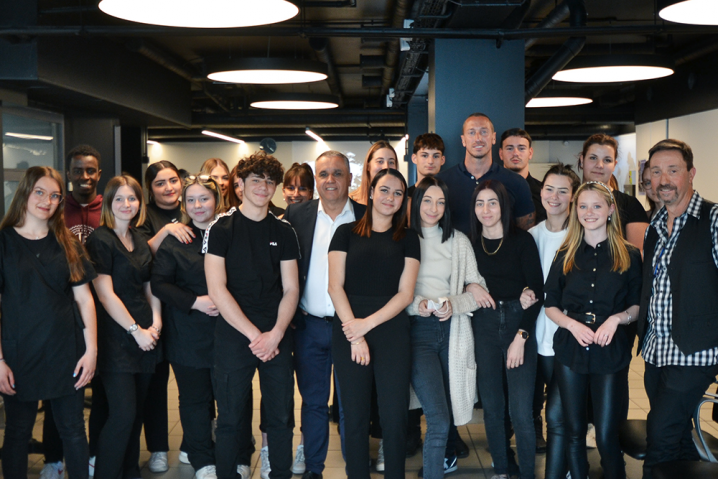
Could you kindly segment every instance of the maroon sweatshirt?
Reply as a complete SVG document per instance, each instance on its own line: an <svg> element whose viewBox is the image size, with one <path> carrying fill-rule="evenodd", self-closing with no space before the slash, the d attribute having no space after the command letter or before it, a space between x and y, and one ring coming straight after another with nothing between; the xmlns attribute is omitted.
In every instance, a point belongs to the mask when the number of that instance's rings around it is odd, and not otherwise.
<svg viewBox="0 0 718 479"><path fill-rule="evenodd" d="M102 195L98 194L94 200L89 204L85 206L80 205L74 198L72 194L68 194L65 199L66 204L64 209L65 221L66 225L71 232L77 236L84 245L89 236L100 224L102 204Z"/></svg>

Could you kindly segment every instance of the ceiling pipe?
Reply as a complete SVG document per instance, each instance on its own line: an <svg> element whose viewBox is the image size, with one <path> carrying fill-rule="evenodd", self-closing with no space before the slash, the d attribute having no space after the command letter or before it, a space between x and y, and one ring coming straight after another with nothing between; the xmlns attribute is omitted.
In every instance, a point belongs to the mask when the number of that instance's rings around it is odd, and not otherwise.
<svg viewBox="0 0 718 479"><path fill-rule="evenodd" d="M207 97L219 106L223 110L227 112L230 110L222 103L222 101L208 91L203 78L195 75L194 72L187 68L173 57L160 49L141 40L132 40L125 45L129 50L139 53L162 66L166 68L199 87Z"/></svg>
<svg viewBox="0 0 718 479"><path fill-rule="evenodd" d="M392 85L395 69L399 59L399 55L400 47L398 38L388 41L386 47L386 53L385 66L382 77L381 92L382 97L387 94L390 86ZM408 0L396 0L396 4L392 24L392 28L403 28L404 22L407 16Z"/></svg>
<svg viewBox="0 0 718 479"><path fill-rule="evenodd" d="M509 15L502 24L500 28L512 29L519 28L523 22L527 15L531 7L531 0L525 0L521 5L517 6Z"/></svg>
<svg viewBox="0 0 718 479"><path fill-rule="evenodd" d="M554 74L563 68L575 57L579 54L586 42L586 36L581 37L572 37L567 40L552 57L547 60L531 78L527 81L525 91L525 104L540 93L550 82ZM570 22L572 27L585 27L587 14L583 0L567 0L563 3L567 3L570 10Z"/></svg>
<svg viewBox="0 0 718 479"><path fill-rule="evenodd" d="M714 37L700 40L699 42L689 45L678 52L674 57L675 65L678 66L689 62L714 52L718 50L718 39Z"/></svg>
<svg viewBox="0 0 718 479"><path fill-rule="evenodd" d="M343 93L336 67L336 66L328 38L325 37L321 38L309 38L309 46L315 51L319 60L327 65L327 70L328 76L326 80L332 94L338 96L340 101L340 106L343 106Z"/></svg>
<svg viewBox="0 0 718 479"><path fill-rule="evenodd" d="M536 27L536 29L549 29L556 26L568 17L570 10L567 2L564 1L548 14ZM528 38L525 43L525 50L528 50L537 42L538 38Z"/></svg>
<svg viewBox="0 0 718 479"><path fill-rule="evenodd" d="M599 55L622 54L639 54L652 55L656 53L656 46L654 41L650 40L644 43L597 44L586 44L581 51L581 55ZM536 45L525 53L526 58L541 58L550 57L556 53L556 45L545 45ZM717 46L718 42L714 41Z"/></svg>

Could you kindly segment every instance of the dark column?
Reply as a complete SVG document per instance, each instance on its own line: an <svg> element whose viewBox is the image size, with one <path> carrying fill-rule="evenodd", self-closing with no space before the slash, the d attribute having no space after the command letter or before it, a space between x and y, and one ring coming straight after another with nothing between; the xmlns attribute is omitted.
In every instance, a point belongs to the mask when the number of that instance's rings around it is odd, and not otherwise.
<svg viewBox="0 0 718 479"><path fill-rule="evenodd" d="M463 160L465 152L460 139L463 122L471 113L480 112L487 114L493 122L498 136L508 128L524 126L524 40L504 41L498 48L495 40L436 39L430 54L429 75L429 100L428 104L429 122L429 131L434 131L442 137L446 146L446 168ZM498 153L495 147L493 158L498 161Z"/></svg>
<svg viewBox="0 0 718 479"><path fill-rule="evenodd" d="M135 177L142 185L143 175L143 171L142 167L143 163L148 163L148 158L146 154L146 144L147 138L146 129L142 127L133 127L123 126L121 129L121 171Z"/></svg>
<svg viewBox="0 0 718 479"><path fill-rule="evenodd" d="M98 185L98 192L102 193L108 181L116 175L116 149L115 128L120 123L116 118L96 117L67 117L65 123L65 154L78 144L87 144L97 149L101 156L100 168L102 172L102 176Z"/></svg>
<svg viewBox="0 0 718 479"><path fill-rule="evenodd" d="M429 131L428 122L428 103L426 95L414 95L408 105L407 126L407 132L409 136L407 143L407 151L406 160L408 163L408 174L409 172L408 184L413 185L416 181L417 177L416 170L416 166L411 162L411 158L414 140L420 135Z"/></svg>

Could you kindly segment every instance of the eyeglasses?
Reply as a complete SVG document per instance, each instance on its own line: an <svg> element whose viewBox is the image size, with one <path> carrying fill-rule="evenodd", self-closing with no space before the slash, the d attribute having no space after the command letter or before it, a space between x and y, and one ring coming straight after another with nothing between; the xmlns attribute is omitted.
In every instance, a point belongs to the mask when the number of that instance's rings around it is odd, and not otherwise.
<svg viewBox="0 0 718 479"><path fill-rule="evenodd" d="M185 181L188 181L193 182L197 180L205 182L207 182L211 179L211 175L191 175L187 176Z"/></svg>
<svg viewBox="0 0 718 479"><path fill-rule="evenodd" d="M41 188L34 188L33 193L38 199L43 200L47 199L52 204L58 204L62 202L63 198L61 194L57 193L53 193L48 196L48 192Z"/></svg>

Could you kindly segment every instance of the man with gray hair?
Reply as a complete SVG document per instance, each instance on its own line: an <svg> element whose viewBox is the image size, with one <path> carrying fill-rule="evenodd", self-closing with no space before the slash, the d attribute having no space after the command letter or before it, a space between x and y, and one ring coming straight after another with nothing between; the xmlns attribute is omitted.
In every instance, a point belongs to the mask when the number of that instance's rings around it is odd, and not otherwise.
<svg viewBox="0 0 718 479"><path fill-rule="evenodd" d="M294 355L298 389L302 397L301 419L306 469L302 479L321 479L327 454L329 437L329 419L327 413L330 396L332 361L331 338L335 310L328 292L328 248L334 233L340 225L356 221L363 216L366 207L348 198L348 189L352 179L348 158L340 152L331 150L323 153L317 158L315 165L315 181L319 199L288 206L284 217L294 228L298 237L301 255L299 262L300 300L294 323L296 327Z"/></svg>

